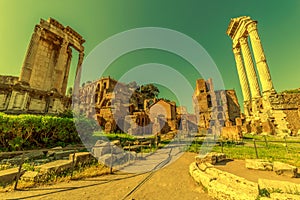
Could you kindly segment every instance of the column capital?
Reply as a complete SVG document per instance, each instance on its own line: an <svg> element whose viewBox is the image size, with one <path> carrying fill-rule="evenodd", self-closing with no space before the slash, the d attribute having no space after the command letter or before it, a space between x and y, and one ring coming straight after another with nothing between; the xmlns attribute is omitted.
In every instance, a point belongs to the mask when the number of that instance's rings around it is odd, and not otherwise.
<svg viewBox="0 0 300 200"><path fill-rule="evenodd" d="M255 30L257 30L257 21L252 21L248 24L247 24L246 28L248 32L249 33Z"/></svg>
<svg viewBox="0 0 300 200"><path fill-rule="evenodd" d="M240 37L239 40L240 44L243 45L247 44L248 45L247 37L243 36L244 37Z"/></svg>
<svg viewBox="0 0 300 200"><path fill-rule="evenodd" d="M231 49L233 49L233 53L236 54L240 54L241 52L241 47L237 46L236 46Z"/></svg>

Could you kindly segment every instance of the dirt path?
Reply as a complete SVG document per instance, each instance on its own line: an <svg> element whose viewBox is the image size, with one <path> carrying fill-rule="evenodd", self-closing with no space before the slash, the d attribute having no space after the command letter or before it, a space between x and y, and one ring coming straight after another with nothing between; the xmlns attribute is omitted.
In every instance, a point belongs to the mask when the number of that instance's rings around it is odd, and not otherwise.
<svg viewBox="0 0 300 200"><path fill-rule="evenodd" d="M148 175L146 174L140 175L129 178L128 177L133 175L121 175L123 174L102 176L97 178L93 178L80 181L72 181L68 183L59 183L52 186L34 188L24 191L17 191L6 193L0 193L0 199L60 199L85 200L83 199L108 200L115 200L122 199L130 191L142 180ZM125 199L146 200L163 200L168 199L179 200L189 200L198 199L211 200L211 198L197 185L188 172L189 166L194 160L196 154L190 153L186 153L177 160L166 167L156 172L151 179L141 186L138 190ZM112 181L114 179L121 179Z"/></svg>

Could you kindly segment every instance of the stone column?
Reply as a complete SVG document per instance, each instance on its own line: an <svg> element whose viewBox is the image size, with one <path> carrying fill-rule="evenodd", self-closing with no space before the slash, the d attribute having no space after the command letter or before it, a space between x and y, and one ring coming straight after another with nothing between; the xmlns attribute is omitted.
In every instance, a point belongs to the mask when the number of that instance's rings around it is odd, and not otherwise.
<svg viewBox="0 0 300 200"><path fill-rule="evenodd" d="M233 48L233 51L236 63L237 70L240 82L241 87L244 100L244 102L248 102L249 101L251 97L250 96L250 91L244 66L242 58L241 51L240 47L237 47Z"/></svg>
<svg viewBox="0 0 300 200"><path fill-rule="evenodd" d="M241 37L239 40L241 47L244 60L245 64L245 67L249 83L250 87L251 95L252 99L253 99L261 97L260 92L260 90L253 62L248 44L247 39L246 37Z"/></svg>
<svg viewBox="0 0 300 200"><path fill-rule="evenodd" d="M68 49L68 56L66 65L64 71L64 76L62 85L61 90L63 95L64 94L65 96L66 92L68 83L68 80L70 68L72 56L72 50L69 46Z"/></svg>
<svg viewBox="0 0 300 200"><path fill-rule="evenodd" d="M82 67L81 69L84 56L84 53L82 52L79 53L78 63L77 65L75 78L74 87L73 92L74 90L74 95L76 96L80 95L77 93L79 92L80 84L81 73Z"/></svg>
<svg viewBox="0 0 300 200"><path fill-rule="evenodd" d="M61 45L61 48L60 48L58 57L56 66L55 67L55 77L54 88L56 88L60 94L65 95L62 90L65 70L67 63L68 58L68 54L67 52L69 43L65 40L64 40Z"/></svg>
<svg viewBox="0 0 300 200"><path fill-rule="evenodd" d="M250 39L252 46L253 51L255 60L262 87L262 91L263 93L268 92L274 92L274 89L269 70L266 60L262 45L257 31L257 23L256 21L252 21L251 23L247 25L247 30L250 37Z"/></svg>
<svg viewBox="0 0 300 200"><path fill-rule="evenodd" d="M35 31L32 35L31 40L28 47L25 59L24 60L21 72L19 79L19 81L29 83L30 81L32 70L32 68L34 64L35 57L37 53L38 45L39 47L39 42L41 37L40 30L36 26Z"/></svg>

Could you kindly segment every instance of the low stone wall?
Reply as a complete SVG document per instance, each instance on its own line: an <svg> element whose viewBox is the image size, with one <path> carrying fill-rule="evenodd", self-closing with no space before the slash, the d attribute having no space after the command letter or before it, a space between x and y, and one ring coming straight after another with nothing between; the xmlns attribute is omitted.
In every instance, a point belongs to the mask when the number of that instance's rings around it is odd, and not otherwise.
<svg viewBox="0 0 300 200"><path fill-rule="evenodd" d="M207 191L210 196L216 199L225 200L254 200L258 199L263 200L300 200L300 185L293 183L285 181L278 181L263 179L259 179L257 183L249 181L246 179L227 172L225 172L215 168L212 164L203 162L196 161L191 164L189 168L189 172L196 182L202 185Z"/></svg>
<svg viewBox="0 0 300 200"><path fill-rule="evenodd" d="M259 170L274 171L276 174L285 176L289 177L294 178L298 176L298 170L295 166L280 162L275 161L273 163L263 159L246 159L246 168L255 170Z"/></svg>
<svg viewBox="0 0 300 200"><path fill-rule="evenodd" d="M257 183L252 182L240 177L234 175L227 172L224 172L212 167L214 166L209 166L204 170L199 169L198 165L195 162L190 165L190 171L189 171L191 175L195 180L206 188L210 196L216 199L237 200L256 200L259 194L258 187Z"/></svg>

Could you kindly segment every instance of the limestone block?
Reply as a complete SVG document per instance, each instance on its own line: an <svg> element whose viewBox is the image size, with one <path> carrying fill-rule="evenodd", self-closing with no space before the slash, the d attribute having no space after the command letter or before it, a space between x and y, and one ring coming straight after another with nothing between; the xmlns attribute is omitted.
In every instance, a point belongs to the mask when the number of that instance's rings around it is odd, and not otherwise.
<svg viewBox="0 0 300 200"><path fill-rule="evenodd" d="M37 171L40 171L41 175L42 174L59 173L66 170L71 169L72 165L72 161L68 160L58 160L42 165L41 165L37 167Z"/></svg>
<svg viewBox="0 0 300 200"><path fill-rule="evenodd" d="M74 162L75 166L77 166L81 164L82 165L91 163L94 159L92 155L88 152L80 152L73 154L69 154L69 160L73 161L73 155L74 157Z"/></svg>
<svg viewBox="0 0 300 200"><path fill-rule="evenodd" d="M0 173L0 185L4 185L9 184L15 180L17 176L19 167L15 167L17 168L13 168L5 170L1 170ZM25 170L22 170L21 173L21 175L24 174Z"/></svg>
<svg viewBox="0 0 300 200"><path fill-rule="evenodd" d="M196 163L197 162L193 162L190 166L189 168L189 172L190 174L194 179L197 183L201 183L205 188L208 188L209 182L211 182L211 181L216 179L216 178L204 172L203 172L200 170L199 169Z"/></svg>
<svg viewBox="0 0 300 200"><path fill-rule="evenodd" d="M268 191L270 193L277 192L293 194L299 194L300 188L300 184L298 184L286 181L271 180L265 179L258 179L258 185L260 190L264 189Z"/></svg>
<svg viewBox="0 0 300 200"><path fill-rule="evenodd" d="M96 144L92 149L92 152L93 156L97 158L106 154L111 154L111 150L112 152L111 146L109 142L104 142L100 144L99 145L98 140Z"/></svg>
<svg viewBox="0 0 300 200"><path fill-rule="evenodd" d="M21 180L26 181L30 181L37 182L38 178L38 176L39 172L35 171L27 171L22 175Z"/></svg>
<svg viewBox="0 0 300 200"><path fill-rule="evenodd" d="M273 170L276 174L280 175L289 176L287 177L292 177L292 178L297 176L297 167L284 163L280 162L274 162L273 165Z"/></svg>
<svg viewBox="0 0 300 200"><path fill-rule="evenodd" d="M250 169L259 170L263 170L272 171L273 169L273 164L270 162L266 160L260 159L248 159L244 160L246 161L246 168Z"/></svg>
<svg viewBox="0 0 300 200"><path fill-rule="evenodd" d="M258 195L258 191L257 188L254 188L250 186L251 187L243 189L245 188L234 187L234 188L226 184L220 183L220 182L216 180L209 182L208 192L209 196L214 197L212 198L223 200L223 199L230 200L256 200Z"/></svg>

